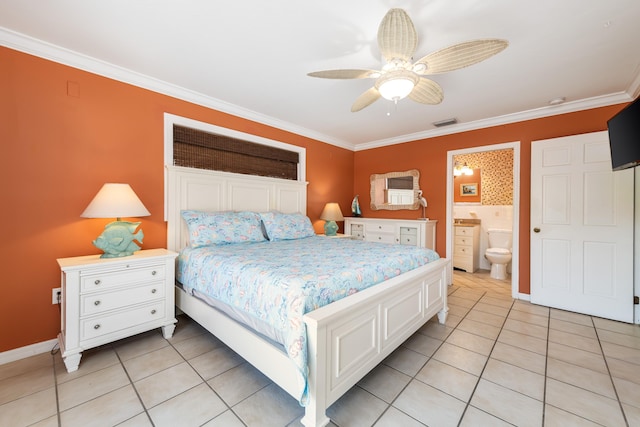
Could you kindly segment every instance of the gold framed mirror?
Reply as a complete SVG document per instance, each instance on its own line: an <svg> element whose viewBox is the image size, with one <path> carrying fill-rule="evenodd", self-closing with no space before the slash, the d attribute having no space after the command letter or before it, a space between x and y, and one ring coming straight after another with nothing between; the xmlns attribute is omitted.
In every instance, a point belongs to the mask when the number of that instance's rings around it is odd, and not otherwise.
<svg viewBox="0 0 640 427"><path fill-rule="evenodd" d="M417 196L419 189L419 171L415 169L403 172L392 172L381 174L372 174L370 178L370 184L371 188L370 192L371 202L370 206L372 210L399 210L404 209L411 210L415 210L419 209L419 202Z"/></svg>

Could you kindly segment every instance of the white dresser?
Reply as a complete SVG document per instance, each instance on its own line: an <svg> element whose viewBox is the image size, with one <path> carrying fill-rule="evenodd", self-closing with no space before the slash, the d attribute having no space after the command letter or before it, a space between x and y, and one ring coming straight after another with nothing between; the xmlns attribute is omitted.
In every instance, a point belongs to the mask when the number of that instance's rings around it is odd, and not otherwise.
<svg viewBox="0 0 640 427"><path fill-rule="evenodd" d="M58 259L62 278L61 321L61 331L58 337L62 357L68 372L77 370L80 362L82 351L155 328L162 327L165 338L171 337L175 328L174 288L175 284L175 260L177 253L163 249L142 250L131 256L119 258L102 258L98 255Z"/></svg>
<svg viewBox="0 0 640 427"><path fill-rule="evenodd" d="M478 269L479 261L480 225L474 224L456 224L454 227L454 244L453 267L472 273Z"/></svg>
<svg viewBox="0 0 640 427"><path fill-rule="evenodd" d="M436 228L437 220L409 220L350 217L345 219L345 233L355 239L377 242L411 245L428 248L434 250L436 246Z"/></svg>

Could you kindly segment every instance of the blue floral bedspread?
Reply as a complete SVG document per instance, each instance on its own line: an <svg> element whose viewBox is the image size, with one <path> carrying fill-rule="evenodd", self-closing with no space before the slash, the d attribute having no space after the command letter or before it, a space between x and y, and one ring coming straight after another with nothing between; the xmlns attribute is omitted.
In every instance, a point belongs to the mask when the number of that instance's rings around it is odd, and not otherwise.
<svg viewBox="0 0 640 427"><path fill-rule="evenodd" d="M299 399L303 406L307 401L307 338L303 315L308 312L439 258L438 254L428 249L407 246L314 236L300 239L273 242L243 243L203 247L183 250L179 257L177 277L187 291L196 290L246 312L282 331L285 338L284 348L298 370L303 392Z"/></svg>

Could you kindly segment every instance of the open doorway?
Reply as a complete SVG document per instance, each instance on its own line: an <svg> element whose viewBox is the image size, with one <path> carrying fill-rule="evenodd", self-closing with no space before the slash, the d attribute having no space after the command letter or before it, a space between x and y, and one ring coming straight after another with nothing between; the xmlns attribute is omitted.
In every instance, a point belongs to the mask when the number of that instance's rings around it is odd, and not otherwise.
<svg viewBox="0 0 640 427"><path fill-rule="evenodd" d="M513 149L513 199L512 204L513 208L512 219L512 245L511 280L512 297L520 299L528 299L528 295L520 295L519 290L519 219L520 197L520 142L515 142L475 147L466 149L447 151L447 173L446 240L446 257L453 260L454 250L454 175L454 157L457 156L500 150ZM453 273L453 263L449 272L451 280ZM478 255L484 257L483 252Z"/></svg>

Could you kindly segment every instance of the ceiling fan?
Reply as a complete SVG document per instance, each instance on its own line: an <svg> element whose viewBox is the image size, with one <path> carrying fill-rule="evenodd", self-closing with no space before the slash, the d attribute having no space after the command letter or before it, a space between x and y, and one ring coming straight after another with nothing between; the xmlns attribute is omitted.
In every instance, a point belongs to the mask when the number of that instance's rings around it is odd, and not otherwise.
<svg viewBox="0 0 640 427"><path fill-rule="evenodd" d="M386 63L381 70L359 69L341 69L320 71L308 73L311 77L335 79L375 79L374 86L359 96L351 107L352 112L360 111L382 97L396 103L407 96L413 101L424 104L439 104L443 99L443 90L438 83L424 76L452 71L469 66L489 58L505 49L508 45L507 40L495 39L480 39L456 44L424 56L414 63L411 62L418 42L415 28L408 14L402 9L394 8L385 15L379 27L377 36L379 48Z"/></svg>

